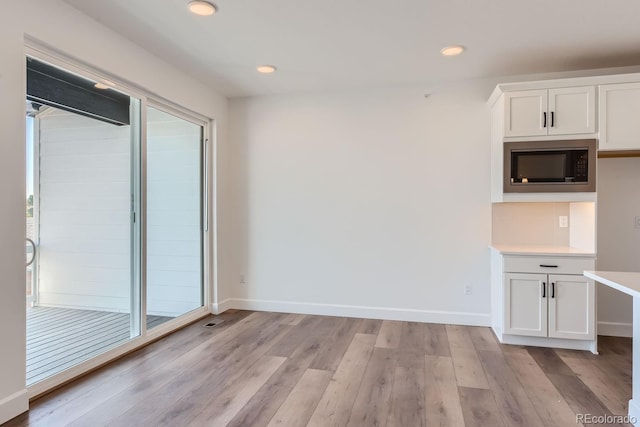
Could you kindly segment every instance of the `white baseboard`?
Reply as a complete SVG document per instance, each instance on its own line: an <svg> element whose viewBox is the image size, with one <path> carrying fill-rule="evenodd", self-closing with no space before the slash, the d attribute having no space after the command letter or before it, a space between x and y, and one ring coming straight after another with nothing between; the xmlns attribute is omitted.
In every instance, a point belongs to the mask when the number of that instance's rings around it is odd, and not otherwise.
<svg viewBox="0 0 640 427"><path fill-rule="evenodd" d="M490 313L482 313L452 312L429 310L405 309L394 308L312 303L232 298L223 301L216 307L211 308L221 312L227 309L235 309L289 313L319 315L388 320L409 321L428 323L450 324L474 326L490 326Z"/></svg>
<svg viewBox="0 0 640 427"><path fill-rule="evenodd" d="M503 331L502 333L502 328L494 324L495 325L491 325L491 328L495 336L500 340L502 339Z"/></svg>
<svg viewBox="0 0 640 427"><path fill-rule="evenodd" d="M28 391L25 389L8 396L0 401L0 425L25 412L29 409L29 402Z"/></svg>
<svg viewBox="0 0 640 427"><path fill-rule="evenodd" d="M499 341L504 344L519 345L538 347L558 348L567 349L591 351L593 354L597 354L597 341L553 338L542 337L524 336L503 334L501 335L497 335Z"/></svg>
<svg viewBox="0 0 640 427"><path fill-rule="evenodd" d="M218 303L215 303L211 304L211 310L212 314L220 314L229 309L233 308L235 308L231 306L231 299L226 299Z"/></svg>
<svg viewBox="0 0 640 427"><path fill-rule="evenodd" d="M607 322L599 321L597 327L597 335L620 337L633 337L633 324L629 323Z"/></svg>

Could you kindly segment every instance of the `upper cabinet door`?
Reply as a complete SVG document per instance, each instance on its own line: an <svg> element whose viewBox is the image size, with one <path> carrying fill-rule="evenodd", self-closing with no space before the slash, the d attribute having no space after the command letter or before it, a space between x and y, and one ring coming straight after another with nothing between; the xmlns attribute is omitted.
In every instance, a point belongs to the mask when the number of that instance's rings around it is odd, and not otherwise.
<svg viewBox="0 0 640 427"><path fill-rule="evenodd" d="M595 100L595 86L587 86L583 87L576 87L549 89L548 93L549 97L548 102L548 121L547 125L548 135L563 135L596 133L596 128L595 124L596 116L595 109L596 105Z"/></svg>
<svg viewBox="0 0 640 427"><path fill-rule="evenodd" d="M599 90L599 150L640 150L640 83L623 83L619 84L600 85Z"/></svg>
<svg viewBox="0 0 640 427"><path fill-rule="evenodd" d="M533 90L529 91L505 92L505 112L504 137L536 136L547 135L547 129L549 117L547 117L547 90Z"/></svg>

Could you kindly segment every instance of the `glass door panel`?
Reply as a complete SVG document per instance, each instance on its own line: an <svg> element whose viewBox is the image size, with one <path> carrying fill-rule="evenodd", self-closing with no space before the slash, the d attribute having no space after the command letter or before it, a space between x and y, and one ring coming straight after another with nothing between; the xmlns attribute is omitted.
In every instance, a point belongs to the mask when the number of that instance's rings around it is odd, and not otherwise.
<svg viewBox="0 0 640 427"><path fill-rule="evenodd" d="M30 58L27 62L27 91L28 109L34 129L27 143L27 153L33 153L26 171L32 176L32 204L27 197L28 232L37 247L37 257L33 264L32 305L27 311L27 385L31 385L87 360L139 335L139 302L136 276L137 250L135 243L136 225L132 220L136 203L136 152L139 146L139 101L112 89L98 89L93 81L70 72ZM31 224L28 216L32 208Z"/></svg>
<svg viewBox="0 0 640 427"><path fill-rule="evenodd" d="M147 202L146 207L147 278L146 296L147 324L148 329L203 306L203 238L202 215L202 126L150 106L147 110L146 179Z"/></svg>

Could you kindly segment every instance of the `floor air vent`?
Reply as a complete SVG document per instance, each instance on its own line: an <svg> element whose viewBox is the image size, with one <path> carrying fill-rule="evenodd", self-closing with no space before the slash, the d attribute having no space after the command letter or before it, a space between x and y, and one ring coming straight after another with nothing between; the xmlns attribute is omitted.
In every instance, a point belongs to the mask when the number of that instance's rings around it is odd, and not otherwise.
<svg viewBox="0 0 640 427"><path fill-rule="evenodd" d="M212 328L218 326L221 322L222 324L222 320L218 320L214 322L210 322L203 325L203 327L208 328Z"/></svg>

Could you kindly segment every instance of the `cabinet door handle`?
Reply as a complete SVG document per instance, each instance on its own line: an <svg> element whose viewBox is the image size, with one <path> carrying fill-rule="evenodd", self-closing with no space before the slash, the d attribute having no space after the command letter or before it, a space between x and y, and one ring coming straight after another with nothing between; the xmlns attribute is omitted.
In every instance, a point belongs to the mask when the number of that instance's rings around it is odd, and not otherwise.
<svg viewBox="0 0 640 427"><path fill-rule="evenodd" d="M542 282L542 298L546 298L546 283L544 282Z"/></svg>
<svg viewBox="0 0 640 427"><path fill-rule="evenodd" d="M547 126L547 113L545 112L543 112L543 128L546 128Z"/></svg>
<svg viewBox="0 0 640 427"><path fill-rule="evenodd" d="M551 298L555 298L555 284L553 281L551 284Z"/></svg>
<svg viewBox="0 0 640 427"><path fill-rule="evenodd" d="M551 115L551 123L550 127L554 127L554 113L552 110Z"/></svg>
<svg viewBox="0 0 640 427"><path fill-rule="evenodd" d="M558 265L554 265L540 264L539 266L543 268L558 268Z"/></svg>

